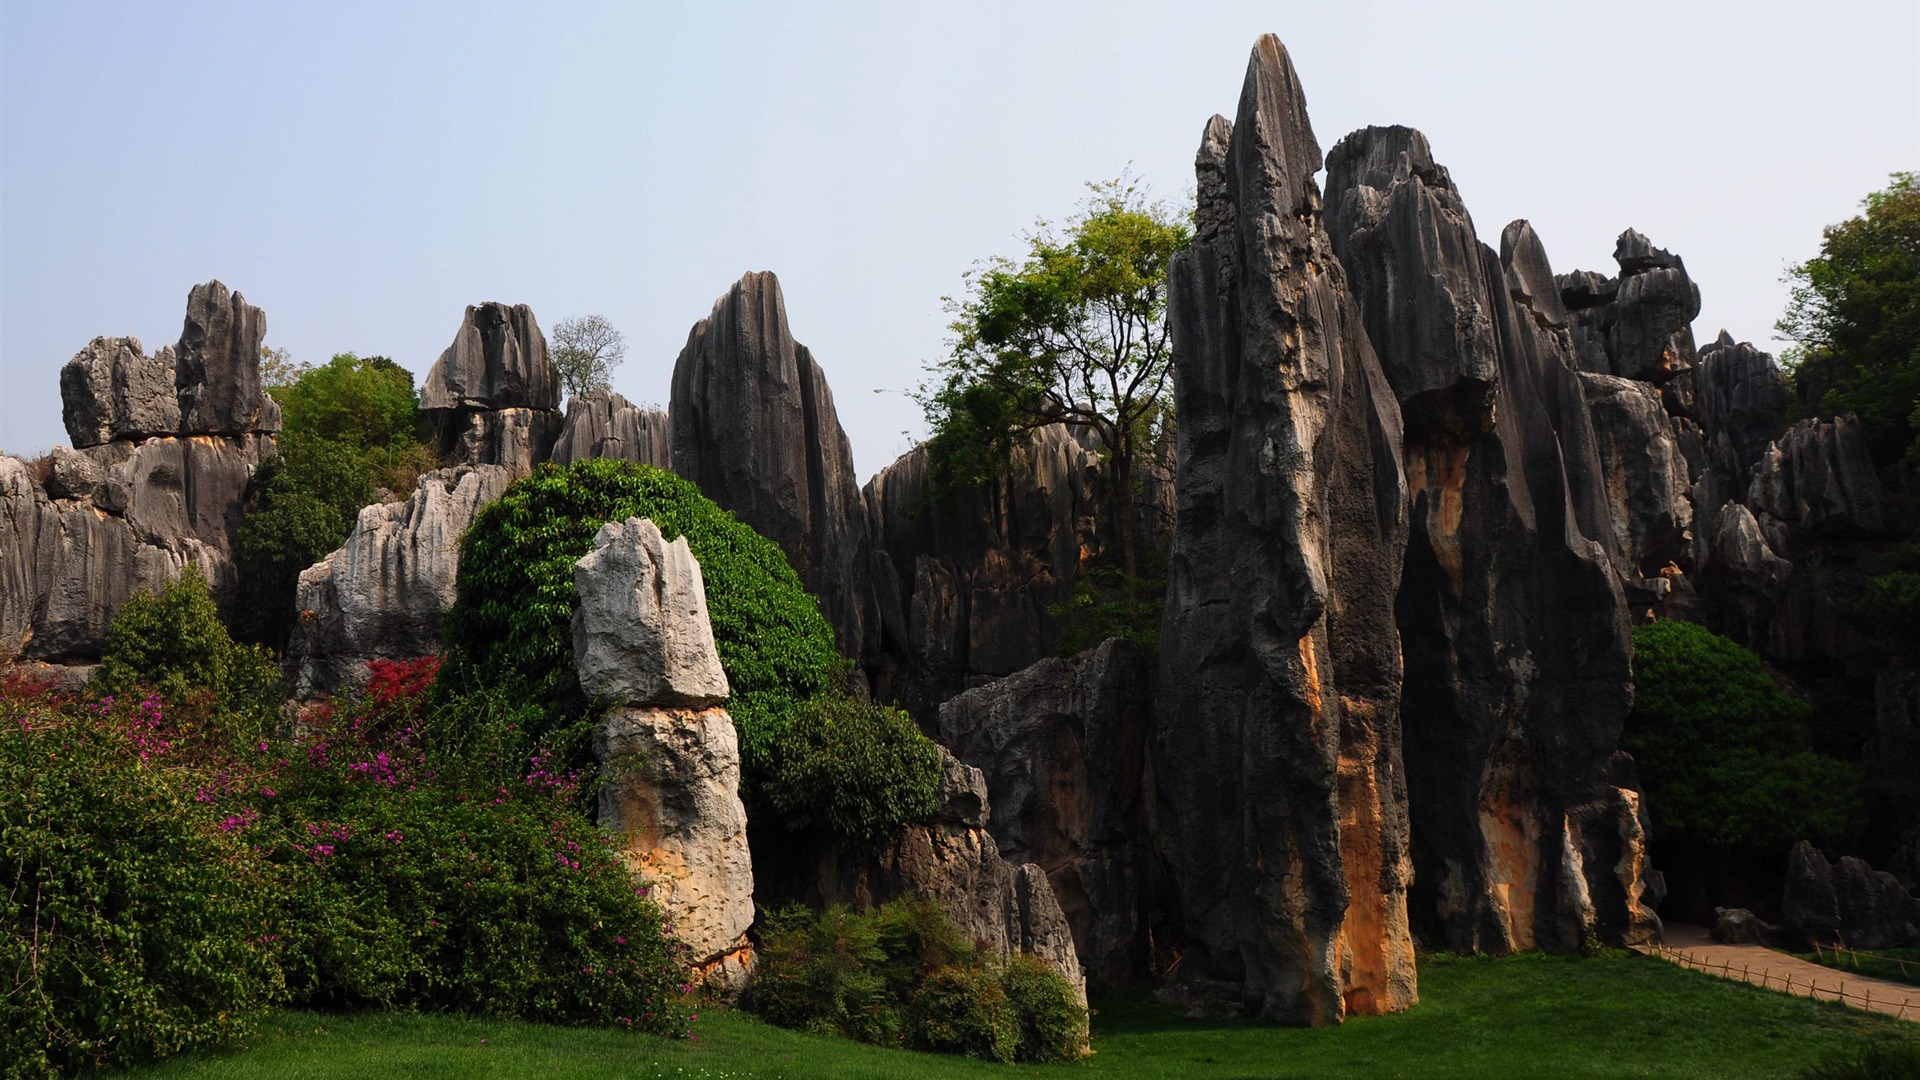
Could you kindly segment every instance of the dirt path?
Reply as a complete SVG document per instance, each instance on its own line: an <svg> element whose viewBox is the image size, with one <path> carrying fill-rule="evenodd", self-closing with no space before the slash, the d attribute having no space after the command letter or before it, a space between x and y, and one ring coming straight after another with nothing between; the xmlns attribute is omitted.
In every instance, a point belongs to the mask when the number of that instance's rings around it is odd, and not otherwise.
<svg viewBox="0 0 1920 1080"><path fill-rule="evenodd" d="M1759 945L1729 945L1715 942L1704 928L1679 924L1667 924L1664 945L1636 946L1636 951L1660 957L1686 967L1772 989L1823 1000L1834 1001L1920 1023L1920 988L1821 966Z"/></svg>

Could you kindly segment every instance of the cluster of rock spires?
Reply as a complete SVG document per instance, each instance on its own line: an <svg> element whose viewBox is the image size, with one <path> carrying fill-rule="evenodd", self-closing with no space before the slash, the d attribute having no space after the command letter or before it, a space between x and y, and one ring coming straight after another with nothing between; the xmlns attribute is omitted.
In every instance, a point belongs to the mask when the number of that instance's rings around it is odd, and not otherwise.
<svg viewBox="0 0 1920 1080"><path fill-rule="evenodd" d="M1336 143L1324 164L1287 51L1271 36L1255 46L1235 119L1210 119L1197 156L1196 237L1169 280L1179 446L1131 509L1168 548L1169 580L1158 661L1116 641L1071 660L1053 659L1060 603L1116 534L1100 494L1098 453L1081 431L1037 431L1004 479L969 493L936 493L922 448L859 486L822 366L793 337L777 279L748 273L690 331L664 413L602 391L561 401L539 326L526 306L471 306L422 391L443 463L408 498L365 507L345 545L301 575L290 665L304 694L348 685L371 659L435 652L464 532L476 511L537 465L609 456L673 469L785 550L874 697L903 703L946 748L941 813L875 853L797 855L793 865L752 866L737 794L738 756L693 560L642 520L608 524L577 569L576 653L588 692L618 702L597 743L602 756L643 761L601 804L717 986L738 985L755 890L868 903L911 892L939 900L975 939L1042 954L1078 984L1164 977L1224 989L1241 1009L1301 1024L1406 1008L1417 999L1414 941L1490 953L1653 938L1665 884L1646 858L1649 823L1618 736L1632 701L1630 625L1647 617L1698 619L1780 663L1877 682L1882 771L1910 782L1920 730L1920 680L1842 616L1832 582L1902 527L1852 418L1788 422L1788 386L1772 357L1727 335L1695 347L1699 292L1680 259L1629 229L1615 247L1618 274L1556 273L1527 221L1506 225L1497 252L1480 240L1460 193L1417 130L1367 127ZM94 655L117 605L196 559L220 582L247 477L271 447L278 412L258 387L262 315L216 282L194 289L180 344L147 358L133 339L96 339L61 374L72 449L38 465L0 456L0 651L63 659ZM1898 881L1796 850L1789 907L1807 927L1920 926Z"/></svg>

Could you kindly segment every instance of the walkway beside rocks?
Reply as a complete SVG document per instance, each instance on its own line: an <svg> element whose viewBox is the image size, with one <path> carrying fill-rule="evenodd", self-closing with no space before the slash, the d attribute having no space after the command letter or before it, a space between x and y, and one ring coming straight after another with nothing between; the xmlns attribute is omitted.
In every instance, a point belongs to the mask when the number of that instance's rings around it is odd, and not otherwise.
<svg viewBox="0 0 1920 1080"><path fill-rule="evenodd" d="M1842 1003L1920 1023L1920 987L1865 976L1821 966L1778 951L1751 944L1724 944L1714 941L1706 929L1695 926L1667 924L1665 944L1635 946L1636 951L1711 974L1801 996Z"/></svg>

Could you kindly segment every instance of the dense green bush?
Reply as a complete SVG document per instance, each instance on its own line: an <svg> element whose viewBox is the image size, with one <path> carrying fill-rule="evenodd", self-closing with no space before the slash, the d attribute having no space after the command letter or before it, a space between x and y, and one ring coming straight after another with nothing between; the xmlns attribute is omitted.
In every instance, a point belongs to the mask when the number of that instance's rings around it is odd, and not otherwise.
<svg viewBox="0 0 1920 1080"><path fill-rule="evenodd" d="M266 458L250 481L234 554L240 582L239 626L248 637L281 646L292 621L298 574L341 545L349 535L360 509L374 500L375 492L364 457L356 445L331 441L309 433L288 432L279 437L276 455Z"/></svg>
<svg viewBox="0 0 1920 1080"><path fill-rule="evenodd" d="M1802 724L1809 712L1806 704L1783 689L1752 652L1696 624L1666 620L1634 629L1635 704L1624 729L1622 745L1633 754L1656 827L1666 836L1722 850L1773 851L1802 838L1824 844L1847 834L1861 815L1858 777L1851 765L1808 750Z"/></svg>
<svg viewBox="0 0 1920 1080"><path fill-rule="evenodd" d="M361 358L351 352L335 355L327 364L303 369L286 385L269 388L283 408L283 431L365 448L401 446L417 442L419 425L418 398L411 373L385 356Z"/></svg>
<svg viewBox="0 0 1920 1080"><path fill-rule="evenodd" d="M607 459L586 459L563 468L545 464L479 513L463 540L456 601L447 618L447 636L460 665L470 665L486 679L520 685L529 699L544 703L547 723L557 729L576 721L587 707L578 685L572 649L573 568L604 523L634 517L651 518L669 540L683 535L701 565L716 646L734 694L728 706L740 734L744 768L751 775L764 768L770 749L790 722L791 706L824 694L843 678L832 631L778 547L702 496L691 482L649 466Z"/></svg>
<svg viewBox="0 0 1920 1080"><path fill-rule="evenodd" d="M760 793L789 831L823 830L845 846L885 843L903 823L929 820L939 807L940 759L938 749L901 710L830 694L796 706L784 735L770 748L768 773Z"/></svg>
<svg viewBox="0 0 1920 1080"><path fill-rule="evenodd" d="M7 1076L50 1075L126 1065L243 1036L281 991L277 944L268 932L274 911L274 876L236 832L222 829L203 801L204 775L180 741L180 719L156 694L64 707L43 690L0 671L0 891L0 1054Z"/></svg>
<svg viewBox="0 0 1920 1080"><path fill-rule="evenodd" d="M271 719L281 675L277 666L265 651L235 643L230 637L199 568L191 564L158 594L136 593L122 607L107 632L101 663L93 678L93 690L102 695L125 696L147 687L169 703L208 702L201 715L239 725L232 733L243 741L257 735Z"/></svg>
<svg viewBox="0 0 1920 1080"><path fill-rule="evenodd" d="M744 1008L779 1026L882 1045L961 1054L1003 1061L1052 1061L1077 1059L1085 1045L1087 1013L1064 978L1032 957L1001 958L977 949L937 907L927 901L897 900L857 915L838 905L817 913L795 905L763 919L757 967L741 1001Z"/></svg>

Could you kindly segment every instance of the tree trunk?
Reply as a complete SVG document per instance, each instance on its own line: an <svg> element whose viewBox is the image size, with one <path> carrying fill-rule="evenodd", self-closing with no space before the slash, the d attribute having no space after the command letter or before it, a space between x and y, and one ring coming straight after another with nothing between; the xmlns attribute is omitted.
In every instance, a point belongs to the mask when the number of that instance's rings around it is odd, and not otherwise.
<svg viewBox="0 0 1920 1080"><path fill-rule="evenodd" d="M1114 449L1110 462L1113 493L1113 511L1115 515L1122 570L1129 582L1138 576L1138 570L1133 531L1132 510L1132 454L1130 445Z"/></svg>

